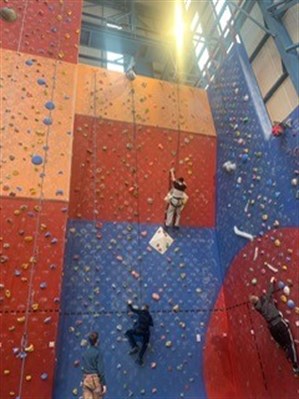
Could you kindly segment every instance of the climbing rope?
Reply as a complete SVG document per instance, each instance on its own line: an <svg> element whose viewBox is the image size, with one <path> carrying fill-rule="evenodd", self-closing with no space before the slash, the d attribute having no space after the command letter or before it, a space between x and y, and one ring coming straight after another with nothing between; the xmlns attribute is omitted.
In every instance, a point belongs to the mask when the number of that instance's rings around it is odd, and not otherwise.
<svg viewBox="0 0 299 399"><path fill-rule="evenodd" d="M141 232L140 211L139 180L138 174L139 170L138 154L137 139L136 113L136 108L135 104L136 102L135 95L135 91L133 81L130 81L130 85L131 89L130 91L131 95L132 109L132 123L133 143L133 147L135 151L134 153L135 157L134 180L134 187L136 191L137 195L136 206L137 204L137 211L136 209L137 215L137 248L138 254L141 250ZM141 272L138 281L139 291L139 295L138 295L140 303L144 302L143 301L143 288L142 286L143 282L142 275ZM138 263L138 258L139 257L135 258L136 264Z"/></svg>
<svg viewBox="0 0 299 399"><path fill-rule="evenodd" d="M41 220L41 214L44 198L44 187L46 172L45 174L48 156L47 152L51 128L51 124L48 124L46 130L44 150L44 161L42 167L42 171L40 175L40 196L38 200L37 213L35 228L35 233L33 243L33 247L31 261L31 266L29 276L28 293L26 302L24 326L23 333L20 345L21 369L18 390L18 399L21 399L23 388L26 357L26 348L29 342L28 325L30 316L32 312L31 308L32 306L33 280L38 262L39 248L38 243ZM53 82L50 96L51 102L53 102L56 85L56 80L58 64L58 59L55 60L53 78ZM62 18L59 24L59 30L58 47L60 50L61 38L61 32ZM22 23L23 28L24 26L29 1L27 0ZM51 121L52 110L49 108L48 117ZM61 13L63 16L64 8L64 3L61 3ZM23 30L19 33L23 35ZM20 49L20 44L17 48Z"/></svg>

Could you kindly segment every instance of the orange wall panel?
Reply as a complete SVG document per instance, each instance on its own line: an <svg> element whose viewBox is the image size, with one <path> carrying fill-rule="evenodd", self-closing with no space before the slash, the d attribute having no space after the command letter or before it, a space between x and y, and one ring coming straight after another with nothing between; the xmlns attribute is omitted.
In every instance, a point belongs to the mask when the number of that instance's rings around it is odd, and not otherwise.
<svg viewBox="0 0 299 399"><path fill-rule="evenodd" d="M216 135L208 100L207 93L201 89L197 89L145 77L138 77L131 83L124 74L84 65L78 65L78 79L76 109L77 114L100 117L107 119L153 126L175 130L180 130L212 136Z"/></svg>
<svg viewBox="0 0 299 399"><path fill-rule="evenodd" d="M2 156L1 165L0 194L4 196L15 196L39 198L42 190L44 198L68 200L70 173L74 101L74 88L76 80L76 65L39 57L32 57L27 54L18 53L6 50L2 50L0 54L1 58L2 105L0 110L3 127L1 131ZM42 162L39 166L31 162L34 155L41 156ZM47 109L47 102L52 102L55 106L54 110ZM45 118L52 118L52 125L45 125Z"/></svg>

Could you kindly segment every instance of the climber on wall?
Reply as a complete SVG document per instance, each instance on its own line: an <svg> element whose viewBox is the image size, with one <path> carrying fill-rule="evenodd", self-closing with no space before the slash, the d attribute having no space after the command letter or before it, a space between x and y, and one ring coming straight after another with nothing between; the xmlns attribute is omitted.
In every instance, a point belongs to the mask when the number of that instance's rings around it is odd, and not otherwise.
<svg viewBox="0 0 299 399"><path fill-rule="evenodd" d="M165 228L169 227L173 225L177 230L179 228L181 213L183 209L189 198L185 191L187 187L184 178L181 177L177 179L175 177L175 171L173 167L170 171L170 175L172 184L172 188L164 199L168 205L166 215Z"/></svg>
<svg viewBox="0 0 299 399"><path fill-rule="evenodd" d="M143 364L143 357L147 349L150 338L150 327L153 327L153 320L151 315L149 311L149 305L144 305L140 310L132 306L132 301L128 300L128 308L134 313L138 316L138 318L133 328L126 331L125 335L128 338L131 349L128 354L133 355L139 352L138 357L136 363L142 366ZM142 340L142 344L141 349L137 346L136 340L139 336Z"/></svg>
<svg viewBox="0 0 299 399"><path fill-rule="evenodd" d="M274 302L273 298L274 284L276 280L273 276L270 281L270 285L268 289L267 293L259 297L254 295L250 295L249 300L254 306L254 307L264 318L267 321L269 330L271 334L274 339L285 351L287 358L292 362L293 368L295 375L299 375L299 371L296 347L293 336L288 323L284 318L281 312L277 308Z"/></svg>
<svg viewBox="0 0 299 399"><path fill-rule="evenodd" d="M102 399L104 395L107 391L104 369L102 354L98 347L99 343L99 334L96 332L90 332L88 339L90 345L83 355L82 360L83 382L83 399Z"/></svg>

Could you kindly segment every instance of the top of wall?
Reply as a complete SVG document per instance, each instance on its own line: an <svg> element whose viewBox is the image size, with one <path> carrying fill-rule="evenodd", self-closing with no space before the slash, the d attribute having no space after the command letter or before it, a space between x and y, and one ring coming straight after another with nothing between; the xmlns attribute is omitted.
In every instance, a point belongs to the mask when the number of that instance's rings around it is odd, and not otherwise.
<svg viewBox="0 0 299 399"><path fill-rule="evenodd" d="M76 110L77 114L85 115L126 122L178 130L212 136L216 136L215 130L207 94L204 90L187 86L175 84L141 76L137 76L134 81L129 81L125 74L91 66L78 64L78 76Z"/></svg>
<svg viewBox="0 0 299 399"><path fill-rule="evenodd" d="M68 0L36 1L4 0L0 6L11 9L16 18L15 21L10 22L4 19L0 19L0 45L2 48L34 55L57 59L69 62L76 63L78 56L78 47L81 19L81 14L82 0Z"/></svg>

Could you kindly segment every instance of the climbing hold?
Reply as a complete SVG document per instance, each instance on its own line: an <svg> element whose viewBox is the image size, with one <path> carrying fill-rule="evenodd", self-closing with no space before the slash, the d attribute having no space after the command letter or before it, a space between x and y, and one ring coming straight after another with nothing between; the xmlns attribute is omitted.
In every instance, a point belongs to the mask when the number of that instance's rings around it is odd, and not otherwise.
<svg viewBox="0 0 299 399"><path fill-rule="evenodd" d="M287 302L287 306L291 309L293 309L295 306L295 304L293 300L289 299Z"/></svg>
<svg viewBox="0 0 299 399"><path fill-rule="evenodd" d="M45 79L41 78L40 77L37 81L38 84L41 85L45 85L46 83Z"/></svg>
<svg viewBox="0 0 299 399"><path fill-rule="evenodd" d="M226 161L222 166L225 171L229 173L230 173L236 170L236 164L230 161Z"/></svg>
<svg viewBox="0 0 299 399"><path fill-rule="evenodd" d="M43 158L39 155L33 155L31 161L32 159L32 163L35 165L41 165L43 162Z"/></svg>
<svg viewBox="0 0 299 399"><path fill-rule="evenodd" d="M274 245L277 247L279 247L281 244L280 240L278 239L277 238L274 242Z"/></svg>
<svg viewBox="0 0 299 399"><path fill-rule="evenodd" d="M49 101L45 103L45 108L49 110L54 110L55 108L55 106L53 102L51 101Z"/></svg>
<svg viewBox="0 0 299 399"><path fill-rule="evenodd" d="M253 285L256 285L257 283L257 279L255 278L254 277L251 281L252 286Z"/></svg>
<svg viewBox="0 0 299 399"><path fill-rule="evenodd" d="M248 240L253 241L254 237L254 236L248 233L244 232L240 230L235 226L234 227L234 233L239 236L245 238L250 239Z"/></svg>
<svg viewBox="0 0 299 399"><path fill-rule="evenodd" d="M172 311L176 313L180 311L180 308L178 304L174 306L173 306L172 310L174 310Z"/></svg>
<svg viewBox="0 0 299 399"><path fill-rule="evenodd" d="M16 11L12 8L6 7L4 7L0 9L0 18L5 21L8 22L12 22L16 21L17 17L17 15Z"/></svg>
<svg viewBox="0 0 299 399"><path fill-rule="evenodd" d="M44 124L48 126L52 125L53 122L51 117L45 117L43 121Z"/></svg>
<svg viewBox="0 0 299 399"><path fill-rule="evenodd" d="M160 295L158 293L154 293L153 292L152 297L155 301L159 301L160 299Z"/></svg>
<svg viewBox="0 0 299 399"><path fill-rule="evenodd" d="M48 378L48 374L46 373L42 373L40 377L41 377L42 380L47 380Z"/></svg>
<svg viewBox="0 0 299 399"><path fill-rule="evenodd" d="M165 346L168 348L172 347L172 341L168 340L167 342L166 340Z"/></svg>
<svg viewBox="0 0 299 399"><path fill-rule="evenodd" d="M270 264L268 262L264 262L264 264L267 268L276 273L278 272L278 269L274 267Z"/></svg>
<svg viewBox="0 0 299 399"><path fill-rule="evenodd" d="M25 348L25 352L26 352L30 353L34 351L34 345L33 344L29 345L29 346Z"/></svg>
<svg viewBox="0 0 299 399"><path fill-rule="evenodd" d="M290 288L288 286L284 286L283 291L283 293L287 296L289 296L290 292Z"/></svg>

